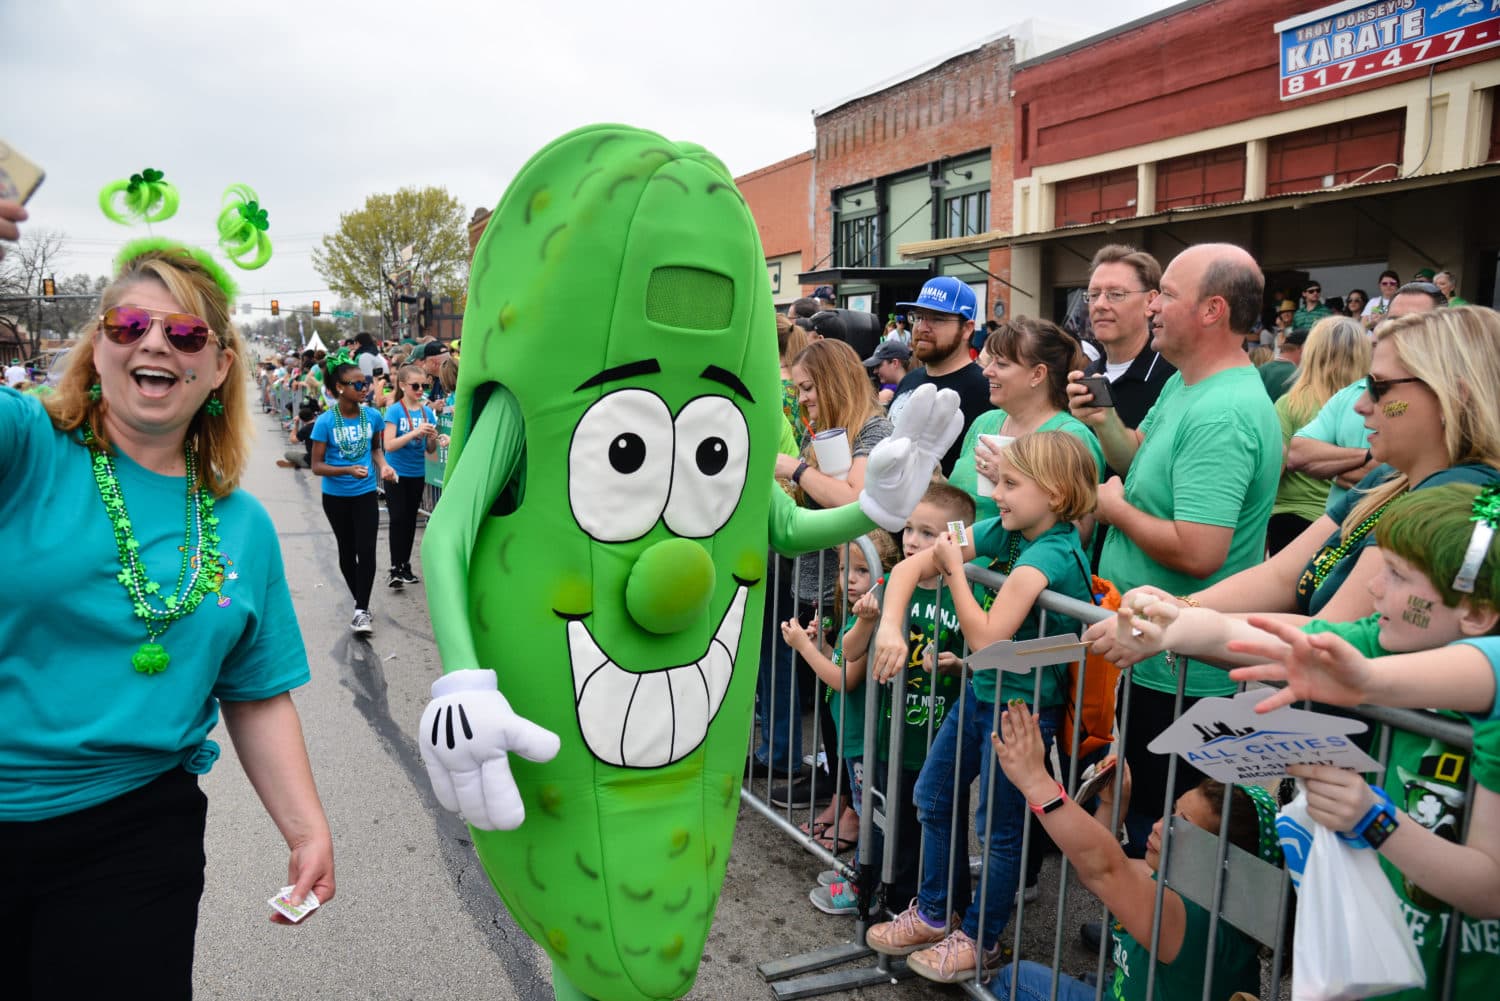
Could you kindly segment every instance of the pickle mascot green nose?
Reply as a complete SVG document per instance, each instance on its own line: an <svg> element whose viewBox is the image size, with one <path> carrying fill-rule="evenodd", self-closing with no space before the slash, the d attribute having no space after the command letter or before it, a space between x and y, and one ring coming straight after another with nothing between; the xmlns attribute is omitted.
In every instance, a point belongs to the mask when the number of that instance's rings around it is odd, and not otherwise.
<svg viewBox="0 0 1500 1001"><path fill-rule="evenodd" d="M431 614L444 672L420 723L420 746L438 800L470 823L480 861L514 919L552 957L557 998L639 1001L682 997L692 987L725 872L751 722L768 546L790 555L849 541L876 523L899 530L962 423L955 394L927 392L906 408L894 434L871 454L860 503L825 511L799 510L772 479L782 416L773 305L755 222L723 163L702 148L622 125L597 125L570 132L535 154L504 193L475 252L463 329L464 353L444 492L421 547Z"/></svg>

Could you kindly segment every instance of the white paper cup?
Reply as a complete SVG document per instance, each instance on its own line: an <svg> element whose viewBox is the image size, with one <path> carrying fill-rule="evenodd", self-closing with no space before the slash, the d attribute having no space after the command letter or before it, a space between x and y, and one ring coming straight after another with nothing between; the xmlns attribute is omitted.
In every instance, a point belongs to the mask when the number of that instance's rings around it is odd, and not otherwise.
<svg viewBox="0 0 1500 1001"><path fill-rule="evenodd" d="M815 433L812 440L812 446L817 459L819 470L827 475L840 479L846 478L852 464L851 452L846 430L841 427Z"/></svg>
<svg viewBox="0 0 1500 1001"><path fill-rule="evenodd" d="M1014 436L982 434L977 437L997 453L1016 440ZM976 457L976 472L977 492L979 496L990 497L993 493L996 485L977 468L977 455Z"/></svg>

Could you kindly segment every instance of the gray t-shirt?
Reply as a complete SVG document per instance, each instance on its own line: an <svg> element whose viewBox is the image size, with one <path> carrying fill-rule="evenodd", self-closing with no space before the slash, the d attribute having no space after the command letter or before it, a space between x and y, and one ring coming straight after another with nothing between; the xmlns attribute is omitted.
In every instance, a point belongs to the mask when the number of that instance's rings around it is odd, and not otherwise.
<svg viewBox="0 0 1500 1001"><path fill-rule="evenodd" d="M804 554L796 560L797 570L795 596L800 603L811 605L817 603L821 594L825 615L831 615L838 568L838 554L836 548ZM868 420L851 441L851 458L868 456L875 446L893 432L893 422L885 416L875 416ZM822 507L809 496L804 496L803 507L817 509ZM822 560L820 573L820 555Z"/></svg>

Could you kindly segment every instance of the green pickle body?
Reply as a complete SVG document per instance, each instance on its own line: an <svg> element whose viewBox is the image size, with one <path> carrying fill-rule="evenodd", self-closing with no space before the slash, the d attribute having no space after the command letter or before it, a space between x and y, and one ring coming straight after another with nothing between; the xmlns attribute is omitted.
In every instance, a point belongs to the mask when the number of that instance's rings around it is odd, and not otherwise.
<svg viewBox="0 0 1500 1001"><path fill-rule="evenodd" d="M524 443L506 498L480 519L466 582L467 617L479 666L493 669L514 712L560 735L556 759L540 764L509 756L527 817L516 831L471 830L481 863L520 927L543 947L572 986L590 997L618 1001L680 997L692 987L726 869L749 733L760 632L780 392L773 305L755 222L724 165L703 149L625 126L601 125L570 132L535 154L508 188L475 251L465 318L449 481L472 451L480 462L494 445L471 438L477 412L498 386L513 396ZM609 762L591 750L581 722L569 630L580 626L623 672L653 672L701 661L735 602L741 608L733 672L701 744L672 763ZM674 504L693 506L680 470L667 475L674 492L661 517L648 521L655 485L614 487L613 451L635 452L630 414L657 411L649 399L618 419L621 436L590 450L581 424L595 403L628 389L651 395L674 421L692 403L697 407L675 432L683 440L704 432L699 409L734 430L734 409L744 424L743 442L687 443L700 468L714 469L724 445L745 474L730 514L675 514ZM635 436L657 445L664 419L657 414ZM474 502L445 493L434 528L448 505ZM595 485L595 496L579 501L580 477ZM617 703L639 695L622 688Z"/></svg>

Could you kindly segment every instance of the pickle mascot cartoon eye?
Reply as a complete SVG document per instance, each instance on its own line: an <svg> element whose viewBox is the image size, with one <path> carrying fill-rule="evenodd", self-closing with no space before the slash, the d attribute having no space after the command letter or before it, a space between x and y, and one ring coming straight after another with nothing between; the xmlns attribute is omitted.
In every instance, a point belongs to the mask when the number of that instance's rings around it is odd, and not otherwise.
<svg viewBox="0 0 1500 1001"><path fill-rule="evenodd" d="M724 876L751 721L768 545L790 555L846 542L877 524L899 530L962 423L956 394L926 391L906 408L894 434L871 454L860 503L821 512L797 508L772 478L782 416L773 306L756 224L724 165L703 148L617 124L575 130L536 153L508 188L475 252L462 337L465 344L444 495L426 531L422 550L434 631L444 670L420 723L420 745L438 800L468 820L480 861L518 925L550 954L557 997L628 1001L679 998L691 988Z"/></svg>

